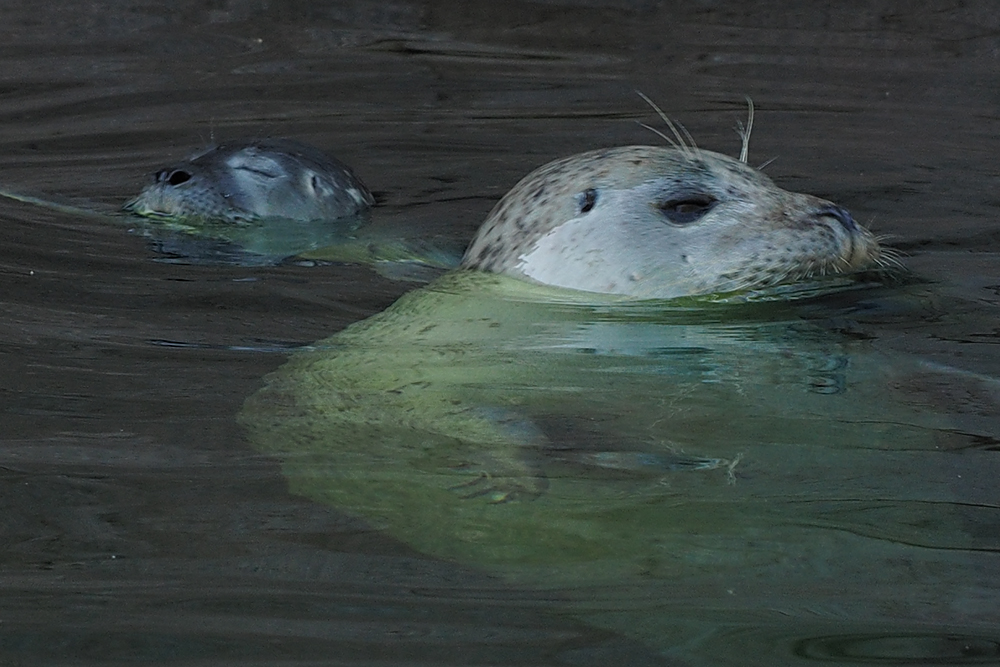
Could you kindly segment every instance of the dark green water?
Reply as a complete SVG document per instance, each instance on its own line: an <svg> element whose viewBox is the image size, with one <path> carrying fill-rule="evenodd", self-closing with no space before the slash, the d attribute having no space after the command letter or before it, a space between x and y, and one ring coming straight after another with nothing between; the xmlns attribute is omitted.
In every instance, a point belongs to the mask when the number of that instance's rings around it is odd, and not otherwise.
<svg viewBox="0 0 1000 667"><path fill-rule="evenodd" d="M998 19L991 3L877 3L835 9L729 2L279 3L223 3L6 3L0 33L0 184L114 207L136 193L152 172L219 138L287 136L327 149L354 167L382 201L371 223L464 242L502 194L526 172L551 159L599 146L660 141L635 122L656 122L634 89L657 101L705 147L735 155L747 94L758 106L751 155L781 186L832 198L908 254L906 264L929 282L917 301L880 299L868 310L827 303L808 314L839 342L886 361L874 366L914 420L930 418L934 438L817 458L777 447L737 466L735 485L719 477L684 477L671 488L738 513L699 522L677 509L674 556L685 567L610 580L598 559L581 576L521 576L474 553L439 548L376 526L350 508L293 494L278 460L252 447L235 416L294 347L322 339L385 308L411 287L356 265L207 266L186 264L127 228L0 201L0 374L0 503L0 664L443 664L591 665L764 664L924 665L1000 663L998 460L1000 233L997 226ZM628 511L613 520L620 540L651 524ZM876 412L885 394L855 404Z"/></svg>

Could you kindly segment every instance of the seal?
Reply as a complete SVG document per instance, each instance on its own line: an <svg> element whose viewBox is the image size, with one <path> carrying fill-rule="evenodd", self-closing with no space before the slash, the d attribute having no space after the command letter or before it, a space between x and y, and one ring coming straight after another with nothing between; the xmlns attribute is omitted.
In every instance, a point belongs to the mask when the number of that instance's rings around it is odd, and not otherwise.
<svg viewBox="0 0 1000 667"><path fill-rule="evenodd" d="M155 172L152 183L122 208L149 221L141 231L152 238L159 252L192 263L256 265L275 263L294 256L304 261L346 262L372 265L381 275L398 280L424 282L457 265L461 250L439 240L410 237L403 231L368 226L368 209L375 204L374 196L350 167L313 147L290 140L274 139L227 143L215 146L181 163Z"/></svg>
<svg viewBox="0 0 1000 667"><path fill-rule="evenodd" d="M386 278L424 283L457 266L463 249L449 239L417 237L409 227L369 226L368 209L375 203L372 194L351 168L313 147L290 140L273 139L236 142L215 146L181 163L156 171L152 184L118 210L97 202L65 201L51 195L34 195L0 186L0 196L73 216L129 225L129 231L148 237L154 250L170 262L193 264L252 266L274 264L295 256L302 262L343 262L369 265Z"/></svg>
<svg viewBox="0 0 1000 667"><path fill-rule="evenodd" d="M815 196L784 191L763 173L725 155L689 147L628 146L587 152L553 162L524 177L494 208L466 251L461 266L565 288L649 298L665 298L759 289L816 276L854 272L879 265L884 259L874 235L856 223L848 210Z"/></svg>
<svg viewBox="0 0 1000 667"><path fill-rule="evenodd" d="M567 600L566 615L639 640L674 660L737 637L758 637L773 608L789 621L764 640L777 646L787 638L852 636L839 609L866 609L873 591L883 591L887 607L900 592L879 582L913 580L913 562L934 573L932 590L945 590L937 572L951 572L954 544L969 544L949 455L959 429L941 407L899 399L916 362L843 326L863 310L878 319L880 298L891 302L899 287L879 286L868 271L892 264L894 258L842 208L816 197L787 192L738 160L684 146L610 148L553 162L528 176L499 202L465 252L462 268L405 295L384 311L294 353L245 404L239 416L254 449L278 458L292 492L332 506L434 558L458 562ZM729 651L734 660L691 654L691 663L742 664L752 651ZM787 646L763 663L789 663ZM912 612L913 628L927 621L923 607ZM839 610L821 619L816 607Z"/></svg>
<svg viewBox="0 0 1000 667"><path fill-rule="evenodd" d="M856 223L846 209L816 197L783 190L757 170L724 155L680 145L673 148L630 146L587 152L550 163L529 174L498 202L470 244L457 272L403 298L385 312L349 328L279 374L271 385L291 394L268 399L276 405L305 403L325 405L315 415L333 434L363 425L383 427L401 413L420 433L445 433L461 442L482 444L490 456L473 458L489 479L484 492L499 501L538 496L545 482L523 463L523 450L549 441L503 394L503 387L538 386L536 402L555 377L579 377L557 368L565 360L545 354L529 370L507 366L513 350L570 346L598 350L621 350L624 341L635 337L628 327L591 327L582 341L575 333L590 315L589 309L629 300L787 298L796 290L805 295L841 286L829 278L859 272L889 263L873 234ZM751 366L740 344L734 346L713 332L694 329L678 337L679 326L662 328L657 335L667 348L721 348L745 370ZM472 388L489 376L498 383L476 401ZM497 344L504 350L503 361L494 368ZM735 372L718 366L713 372L722 378ZM251 420L269 410L261 406L250 412Z"/></svg>
<svg viewBox="0 0 1000 667"><path fill-rule="evenodd" d="M220 144L198 154L179 164L159 170L153 175L153 181L134 199L125 204L124 210L141 216L163 220L203 219L237 224L271 218L307 221L340 219L358 214L375 204L372 194L350 167L313 147L290 140L272 139Z"/></svg>
<svg viewBox="0 0 1000 667"><path fill-rule="evenodd" d="M574 333L595 307L625 309L621 301L780 298L843 286L832 278L880 267L895 261L846 209L814 196L786 191L740 160L681 144L675 147L628 146L587 152L552 162L529 174L498 202L467 248L457 272L403 298L383 313L353 326L324 344L303 365L292 363L273 384L294 395L273 398L274 405L321 402L316 418L344 430L347 424L382 424L402 413L421 432L447 433L460 442L488 444L486 493L498 501L539 494L543 483L523 464L522 449L548 441L532 420L507 410L509 399L495 395L511 385L544 387L566 373L555 368L565 360L546 355L527 371L491 363L498 344L508 354L517 349L569 345L595 350L618 350L634 334L626 327L589 327L583 341ZM751 367L741 344L733 345L713 332L694 329L678 338L677 326L661 328L657 334L668 348L721 348L744 369ZM492 376L500 386L470 404L472 385ZM720 367L713 372L722 378L734 372ZM536 377L540 368L548 368L545 378ZM268 413L262 406L250 414Z"/></svg>

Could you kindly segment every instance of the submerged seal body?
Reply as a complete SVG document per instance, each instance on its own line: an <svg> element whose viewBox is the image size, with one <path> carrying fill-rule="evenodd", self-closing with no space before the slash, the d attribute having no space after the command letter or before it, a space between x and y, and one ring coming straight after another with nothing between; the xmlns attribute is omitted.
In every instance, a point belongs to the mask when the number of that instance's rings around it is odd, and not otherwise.
<svg viewBox="0 0 1000 667"><path fill-rule="evenodd" d="M489 271L559 287L648 298L668 298L756 289L824 274L852 272L877 265L881 252L872 234L858 225L847 210L823 199L780 189L763 173L729 157L705 150L635 146L592 151L555 161L528 175L497 204L468 248L462 267Z"/></svg>
<svg viewBox="0 0 1000 667"><path fill-rule="evenodd" d="M607 358L643 356L659 342L667 350L712 350L713 361L703 361L720 378L736 376L759 364L745 356L743 340L703 328L681 326L668 299L758 294L791 282L873 268L883 261L877 241L842 208L816 197L784 191L762 174L733 159L705 151L635 146L585 153L551 163L528 175L497 204L466 251L459 272L401 299L388 310L317 345L313 353L303 353L269 380L267 405L310 405L310 425L337 438L360 427L379 431L403 416L414 434L440 434L490 453L472 458L489 475L488 495L503 500L539 494L542 483L523 462L523 447L549 442L534 420L520 415L523 397L510 397L531 386L536 406L543 404L549 386L579 386L595 379ZM585 326L597 308L624 311L626 302L643 303L651 298L667 316L651 343L629 326ZM603 351L597 366L579 376L580 362L552 352L565 348ZM246 414L251 425L272 409L263 404ZM535 360L525 367L516 362L518 356ZM637 391L649 382L636 380L630 385ZM729 360L744 371L725 368ZM277 440L292 442L286 433Z"/></svg>
<svg viewBox="0 0 1000 667"><path fill-rule="evenodd" d="M845 292L828 299L790 299L852 282L832 274L861 271L892 260L844 210L820 199L783 191L757 172L719 155L639 147L589 153L552 163L527 178L499 203L470 246L461 269L403 297L386 310L294 354L246 403L239 417L255 449L279 457L292 491L351 513L428 555L459 561L571 600L569 613L593 624L632 636L683 660L696 647L759 636L758 627L780 621L780 637L845 636L899 601L888 581L914 581L914 562L925 568L928 594L897 618L926 624L926 600L943 600L934 612L948 618L951 591L963 575L950 550L971 542L951 501L956 482L943 453L963 446L947 413L904 399L914 360L880 353L865 336L844 336L815 321L849 322L856 302ZM876 313L882 292L864 290L864 311Z"/></svg>
<svg viewBox="0 0 1000 667"><path fill-rule="evenodd" d="M310 146L289 140L260 140L217 145L177 165L156 171L151 183L134 199L125 205L125 210L146 217L170 220L199 219L232 223L242 223L271 218L305 221L330 220L356 215L373 205L374 199L368 189L350 167Z"/></svg>

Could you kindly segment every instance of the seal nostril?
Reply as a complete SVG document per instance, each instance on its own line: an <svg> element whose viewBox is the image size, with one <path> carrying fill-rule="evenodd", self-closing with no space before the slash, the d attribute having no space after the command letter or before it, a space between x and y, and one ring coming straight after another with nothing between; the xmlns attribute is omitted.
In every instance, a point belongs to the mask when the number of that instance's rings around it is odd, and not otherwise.
<svg viewBox="0 0 1000 667"><path fill-rule="evenodd" d="M166 175L165 180L170 185L177 186L191 179L191 173L178 169Z"/></svg>
<svg viewBox="0 0 1000 667"><path fill-rule="evenodd" d="M819 215L832 217L838 221L844 228L850 231L857 231L859 227L848 210L839 206L833 204L822 207L818 212Z"/></svg>

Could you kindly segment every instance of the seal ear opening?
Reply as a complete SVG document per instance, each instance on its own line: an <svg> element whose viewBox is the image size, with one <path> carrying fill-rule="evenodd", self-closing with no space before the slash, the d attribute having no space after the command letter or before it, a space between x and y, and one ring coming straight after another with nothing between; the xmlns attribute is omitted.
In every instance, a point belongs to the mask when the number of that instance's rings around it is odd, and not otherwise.
<svg viewBox="0 0 1000 667"><path fill-rule="evenodd" d="M335 190L318 174L312 171L308 171L306 175L307 188L312 195L317 198L328 198L334 196Z"/></svg>
<svg viewBox="0 0 1000 667"><path fill-rule="evenodd" d="M592 188L588 188L577 196L580 212L582 214L587 213L593 209L596 204L598 197L598 191Z"/></svg>

